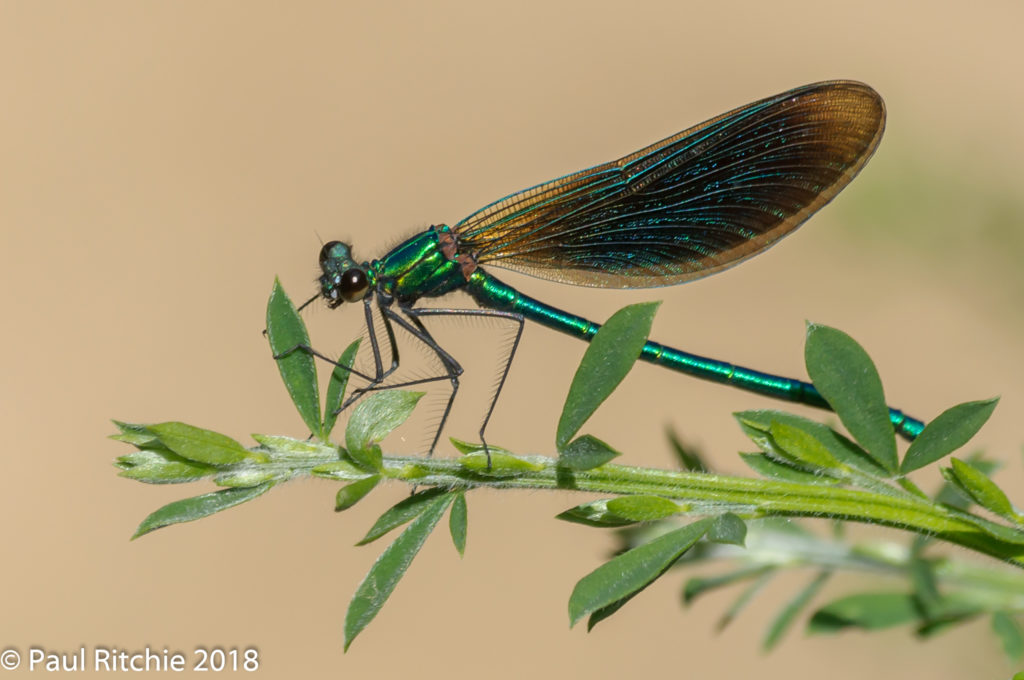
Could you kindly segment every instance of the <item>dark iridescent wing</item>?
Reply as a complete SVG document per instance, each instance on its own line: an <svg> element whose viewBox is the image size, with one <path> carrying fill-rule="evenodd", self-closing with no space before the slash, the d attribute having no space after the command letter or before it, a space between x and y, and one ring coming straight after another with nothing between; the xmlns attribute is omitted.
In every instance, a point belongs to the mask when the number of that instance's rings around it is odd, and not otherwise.
<svg viewBox="0 0 1024 680"><path fill-rule="evenodd" d="M538 277L580 285L629 288L670 285L710 275L760 252L796 228L848 184L875 151L884 128L885 110L880 96L867 85L850 81L831 81L805 86L738 108L615 161L584 170L511 195L484 208L456 224L460 252L475 254L478 262L524 271Z"/></svg>

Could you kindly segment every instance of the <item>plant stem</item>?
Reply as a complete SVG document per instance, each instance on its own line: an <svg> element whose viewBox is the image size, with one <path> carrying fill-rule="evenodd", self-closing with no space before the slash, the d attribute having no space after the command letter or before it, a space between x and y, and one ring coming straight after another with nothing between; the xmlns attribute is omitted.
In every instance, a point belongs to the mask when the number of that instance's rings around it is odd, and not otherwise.
<svg viewBox="0 0 1024 680"><path fill-rule="evenodd" d="M777 516L830 518L896 527L924 535L933 536L1024 567L1024 540L1013 530L972 515L893 489L891 493L844 488L823 484L809 484L698 473L672 471L608 464L584 472L570 471L558 466L556 459L534 456L521 458L536 468L505 473L497 468L489 474L469 469L458 459L432 459L417 457L385 457L382 474L386 477L410 482L419 486L559 489L618 495L652 495L675 500L681 504L681 514L704 515L731 512L746 518Z"/></svg>

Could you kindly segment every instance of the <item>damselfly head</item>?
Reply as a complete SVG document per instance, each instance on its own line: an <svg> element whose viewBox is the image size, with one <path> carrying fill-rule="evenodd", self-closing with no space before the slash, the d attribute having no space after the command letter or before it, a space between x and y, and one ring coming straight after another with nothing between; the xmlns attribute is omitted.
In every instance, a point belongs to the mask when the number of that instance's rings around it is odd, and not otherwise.
<svg viewBox="0 0 1024 680"><path fill-rule="evenodd" d="M319 279L322 295L332 309L345 302L354 302L363 299L369 291L369 282L365 269L357 264L352 258L350 245L337 241L332 241L325 244L320 251L319 260L323 274Z"/></svg>

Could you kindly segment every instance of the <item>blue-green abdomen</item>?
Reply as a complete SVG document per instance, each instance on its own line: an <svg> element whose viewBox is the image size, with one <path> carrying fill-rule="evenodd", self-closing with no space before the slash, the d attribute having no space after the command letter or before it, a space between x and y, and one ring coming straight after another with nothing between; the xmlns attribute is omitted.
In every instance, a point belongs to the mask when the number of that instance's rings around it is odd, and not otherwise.
<svg viewBox="0 0 1024 680"><path fill-rule="evenodd" d="M664 366L689 375L777 398L826 409L830 406L810 383L769 374L681 351L649 340L644 346L639 358L647 362ZM580 317L563 311L525 295L479 269L471 275L466 291L482 306L518 313L531 320L567 334L589 341L596 333L601 325ZM890 419L898 432L909 438L916 437L925 425L895 409L890 409Z"/></svg>

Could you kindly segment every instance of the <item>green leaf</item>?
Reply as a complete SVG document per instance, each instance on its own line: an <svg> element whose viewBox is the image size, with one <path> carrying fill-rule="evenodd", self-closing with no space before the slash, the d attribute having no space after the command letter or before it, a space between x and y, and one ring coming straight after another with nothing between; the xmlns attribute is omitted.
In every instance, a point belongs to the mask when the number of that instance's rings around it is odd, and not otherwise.
<svg viewBox="0 0 1024 680"><path fill-rule="evenodd" d="M614 518L618 518L631 523L638 522L656 521L679 513L684 509L677 503L659 496L647 495L629 495L608 500L606 504L606 511Z"/></svg>
<svg viewBox="0 0 1024 680"><path fill-rule="evenodd" d="M610 461L621 454L601 440L591 435L584 435L569 443L559 454L558 465L576 471L586 471L600 466Z"/></svg>
<svg viewBox="0 0 1024 680"><path fill-rule="evenodd" d="M610 560L580 580L575 587L569 601L570 625L574 625L583 617L639 593L665 572L681 556L705 534L712 521L708 519L703 519L669 532L647 543L632 549Z"/></svg>
<svg viewBox="0 0 1024 680"><path fill-rule="evenodd" d="M314 440L301 440L290 437L253 433L250 437L266 448L271 449L273 454L286 454L292 457L297 456L301 457L320 458L329 453L337 451L337 447L324 444Z"/></svg>
<svg viewBox="0 0 1024 680"><path fill-rule="evenodd" d="M534 472L544 469L545 464L534 462L522 457L498 452L491 450L490 459L483 451L478 451L464 455L457 459L458 464L467 470L489 477L511 477L518 476L526 472Z"/></svg>
<svg viewBox="0 0 1024 680"><path fill-rule="evenodd" d="M344 649L347 650L355 638L373 619L390 596L399 581L454 497L450 492L435 497L423 508L421 513L378 558L356 590L347 610L344 626Z"/></svg>
<svg viewBox="0 0 1024 680"><path fill-rule="evenodd" d="M169 448L177 454L187 459L208 465L219 466L237 463L258 456L251 453L235 440L225 435L178 422L168 422L149 426L149 430L153 433Z"/></svg>
<svg viewBox="0 0 1024 680"><path fill-rule="evenodd" d="M1012 506L1004 492L990 479L974 467L956 458L951 458L952 468L943 470L949 480L956 484L976 502L981 506L998 515L1012 519L1016 521L1016 515Z"/></svg>
<svg viewBox="0 0 1024 680"><path fill-rule="evenodd" d="M120 476L142 482L158 484L191 482L211 474L216 471L215 467L186 459L174 453L168 449L146 448L118 458L116 465L121 469Z"/></svg>
<svg viewBox="0 0 1024 680"><path fill-rule="evenodd" d="M344 351L338 361L339 366L334 367L329 382L325 400L322 431L324 440L328 438L335 425L351 374L350 370L355 360L361 342L361 338L352 342Z"/></svg>
<svg viewBox="0 0 1024 680"><path fill-rule="evenodd" d="M946 481L935 496L935 502L962 510L967 510L971 503L970 495L961 490L958 484L948 479L951 473L942 472ZM1001 466L996 462L983 459L981 452L976 452L968 456L965 462L989 477Z"/></svg>
<svg viewBox="0 0 1024 680"><path fill-rule="evenodd" d="M699 596L705 593L743 581L756 578L768 572L772 572L777 568L773 565L759 565L743 567L737 570L714 576L704 577L695 577L690 579L685 583L682 594L683 603L689 605Z"/></svg>
<svg viewBox="0 0 1024 680"><path fill-rule="evenodd" d="M910 594L898 592L871 592L856 594L838 599L817 610L810 620L807 630L812 634L832 634L850 626L867 630L878 630L897 626L916 621L921 617L914 597Z"/></svg>
<svg viewBox="0 0 1024 680"><path fill-rule="evenodd" d="M770 625L762 646L762 650L769 651L777 645L786 631L791 627L799 613L806 607L831 575L831 570L822 570L782 609Z"/></svg>
<svg viewBox="0 0 1024 680"><path fill-rule="evenodd" d="M152 531L173 524L196 520L248 501L261 495L272 487L274 483L266 483L258 486L242 488L229 488L195 497L176 501L164 506L150 515L140 524L132 538L134 539Z"/></svg>
<svg viewBox="0 0 1024 680"><path fill-rule="evenodd" d="M998 611L993 614L991 622L992 628L1001 641L1004 652L1011 663L1018 663L1024 654L1024 634L1018 621L1011 613L1004 611Z"/></svg>
<svg viewBox="0 0 1024 680"><path fill-rule="evenodd" d="M942 615L941 618L927 620L922 624L917 627L914 631L918 638L924 640L943 632L953 627L969 621L979 616L987 613L981 605L977 605L962 611L951 611Z"/></svg>
<svg viewBox="0 0 1024 680"><path fill-rule="evenodd" d="M451 536L455 547L460 556L464 556L467 535L468 515L467 505L464 491L456 492L449 518L449 527Z"/></svg>
<svg viewBox="0 0 1024 680"><path fill-rule="evenodd" d="M909 562L909 574L914 590L914 598L923 617L930 618L938 616L943 605L941 596L938 590L936 582L933 562L915 555Z"/></svg>
<svg viewBox="0 0 1024 680"><path fill-rule="evenodd" d="M833 456L826 445L817 439L814 429L807 429L788 423L775 421L770 427L770 433L776 444L792 459L809 468L830 470L843 467L841 463Z"/></svg>
<svg viewBox="0 0 1024 680"><path fill-rule="evenodd" d="M110 435L107 438L117 441L129 444L141 449L152 448L160 445L158 439L153 435L148 433L144 434L138 433L120 433L122 434Z"/></svg>
<svg viewBox="0 0 1024 680"><path fill-rule="evenodd" d="M373 393L364 399L355 409L347 425L345 437L348 451L354 461L369 470L381 470L381 453L377 444L407 419L424 393L399 390L387 390Z"/></svg>
<svg viewBox="0 0 1024 680"><path fill-rule="evenodd" d="M601 499L576 506L565 511L556 516L556 519L598 528L607 528L627 526L638 522L638 520L627 519L608 510L607 505L612 499Z"/></svg>
<svg viewBox="0 0 1024 680"><path fill-rule="evenodd" d="M460 454L466 454L486 451L483 443L474 443L451 437L448 439ZM515 456L514 452L496 445L489 444L486 448L492 455L499 454L504 454L510 456Z"/></svg>
<svg viewBox="0 0 1024 680"><path fill-rule="evenodd" d="M757 576L755 581L748 586L736 599L716 623L716 630L720 632L726 628L742 611L746 606L752 602L754 597L764 588L776 573L774 566L762 567L765 571Z"/></svg>
<svg viewBox="0 0 1024 680"><path fill-rule="evenodd" d="M773 459L764 453L740 453L739 455L748 466L756 472L764 476L787 481L816 484L838 484L841 480L801 469Z"/></svg>
<svg viewBox="0 0 1024 680"><path fill-rule="evenodd" d="M900 469L905 474L939 460L966 444L989 419L998 401L997 399L968 402L950 408L931 421L909 446Z"/></svg>
<svg viewBox="0 0 1024 680"><path fill-rule="evenodd" d="M374 475L362 468L355 465L347 460L338 460L316 466L310 471L311 475L332 480L351 481L365 479Z"/></svg>
<svg viewBox="0 0 1024 680"><path fill-rule="evenodd" d="M775 410L750 410L734 414L746 434L764 451L774 458L790 459L776 444L770 433L772 424L778 422L796 427L806 432L827 448L832 457L849 467L872 477L889 477L888 472L876 462L862 449L852 441L824 425L799 416Z"/></svg>
<svg viewBox="0 0 1024 680"><path fill-rule="evenodd" d="M438 497L446 492L440 488L432 488L417 493L404 499L384 512L365 536L355 545L364 545L376 540L393 529L412 520L418 516Z"/></svg>
<svg viewBox="0 0 1024 680"><path fill-rule="evenodd" d="M654 302L630 305L616 312L594 335L575 374L557 427L556 447L560 452L576 434L584 423L610 394L626 375L639 357L649 334L655 311L660 303Z"/></svg>
<svg viewBox="0 0 1024 680"><path fill-rule="evenodd" d="M373 490L377 486L381 479L380 475L374 475L369 477L359 480L344 486L339 489L336 495L335 511L338 512L346 510L353 506Z"/></svg>
<svg viewBox="0 0 1024 680"><path fill-rule="evenodd" d="M736 545L742 547L745 545L745 540L747 532L747 525L741 518L732 513L724 513L715 517L707 536L708 540L716 543Z"/></svg>
<svg viewBox="0 0 1024 680"><path fill-rule="evenodd" d="M641 591L635 591L625 597L597 610L590 615L587 625L587 631L589 632L601 621L608 618L637 595Z"/></svg>
<svg viewBox="0 0 1024 680"><path fill-rule="evenodd" d="M110 436L111 439L131 444L140 448L145 448L150 445L154 445L158 443L157 438L143 425L127 423L122 421L112 420L116 427L120 430L119 434Z"/></svg>
<svg viewBox="0 0 1024 680"><path fill-rule="evenodd" d="M950 514L962 521L968 522L989 536L997 539L1001 542L1015 546L1024 545L1024 533L1017 528L1009 527L966 512L950 509ZM943 469L944 476L952 477L953 473L948 469ZM1014 556L1024 555L1021 551L1014 549Z"/></svg>
<svg viewBox="0 0 1024 680"><path fill-rule="evenodd" d="M685 446L673 429L667 428L667 437L678 462L683 470L697 472L710 472L710 468L705 463L699 453L695 448Z"/></svg>
<svg viewBox="0 0 1024 680"><path fill-rule="evenodd" d="M808 324L805 359L808 372L814 385L836 413L848 431L886 471L894 474L898 468L894 429L890 420L880 378L874 365L867 353L851 337L836 329L814 324Z"/></svg>
<svg viewBox="0 0 1024 680"><path fill-rule="evenodd" d="M310 341L306 327L292 302L284 291L279 281L276 277L267 307L267 335L272 352L276 360L283 381L299 414L310 431L324 439L320 417L319 392L314 356L302 348L309 347Z"/></svg>
<svg viewBox="0 0 1024 680"><path fill-rule="evenodd" d="M212 480L219 486L245 488L257 486L275 480L277 476L271 471L256 469L248 469L246 470L232 471L219 474Z"/></svg>

